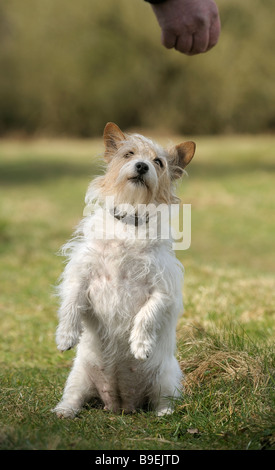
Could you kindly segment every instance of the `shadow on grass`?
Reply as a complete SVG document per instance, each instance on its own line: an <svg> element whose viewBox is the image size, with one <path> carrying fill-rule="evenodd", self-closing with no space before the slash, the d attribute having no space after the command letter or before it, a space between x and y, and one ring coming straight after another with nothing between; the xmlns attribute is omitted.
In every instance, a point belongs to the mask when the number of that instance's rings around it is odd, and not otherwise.
<svg viewBox="0 0 275 470"><path fill-rule="evenodd" d="M82 177L87 176L91 178L96 174L102 173L99 165L91 162L90 164L78 162L74 163L69 162L69 163L57 161L55 162L51 161L39 160L35 161L31 160L32 161L26 161L0 162L0 185L9 185L16 184L14 185L36 184L43 181L56 179L64 177Z"/></svg>

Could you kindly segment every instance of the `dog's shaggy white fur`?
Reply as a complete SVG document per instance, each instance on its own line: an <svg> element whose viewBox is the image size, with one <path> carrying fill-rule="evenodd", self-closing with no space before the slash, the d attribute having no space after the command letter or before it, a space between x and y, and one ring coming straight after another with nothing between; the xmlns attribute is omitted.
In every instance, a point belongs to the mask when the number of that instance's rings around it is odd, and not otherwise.
<svg viewBox="0 0 275 470"><path fill-rule="evenodd" d="M99 397L107 410L131 412L147 403L160 415L172 412L172 398L180 395L182 374L175 356L177 319L182 310L182 267L172 251L170 240L163 240L159 237L138 239L135 235L139 222L146 228L147 224L134 214L127 215L127 204L135 208L140 204L169 205L178 201L173 191L173 181L184 173L183 169L193 157L196 144L187 142L174 147L168 151L143 136L136 134L124 135L114 123L107 123L104 132L106 173L92 181L86 196L86 204L94 204L92 213L84 217L73 239L64 246L68 259L59 287L60 300L59 321L56 337L58 349L64 351L77 345L77 353L74 364L67 381L62 399L54 410L59 417L74 417L81 407L93 397ZM115 228L115 235L108 233L108 226ZM108 207L107 200L112 200L114 207ZM120 213L119 207L126 207L126 212Z"/></svg>

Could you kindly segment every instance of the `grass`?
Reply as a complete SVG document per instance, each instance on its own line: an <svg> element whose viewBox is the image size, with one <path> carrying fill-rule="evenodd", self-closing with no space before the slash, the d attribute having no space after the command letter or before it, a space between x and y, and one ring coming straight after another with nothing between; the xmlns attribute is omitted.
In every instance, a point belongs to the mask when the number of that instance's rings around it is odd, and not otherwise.
<svg viewBox="0 0 275 470"><path fill-rule="evenodd" d="M184 289L185 313L178 325L178 357L186 378L184 395L176 404L176 410L173 416L158 418L151 412L142 411L133 415L113 415L92 404L85 407L76 420L58 420L50 411L59 399L75 352L57 353L54 340L57 304L52 289L63 268L63 260L55 254L70 235L82 213L85 190L91 177L100 171L101 141L17 141L1 140L0 145L0 240L1 378L0 449L192 450L215 449L271 449L275 447L274 410L274 318L275 314L274 245L275 222L274 215L274 165L275 138L269 136L255 137L237 137L197 138L197 153L189 169L189 175L178 189L183 201L192 204L192 244L189 250L177 253L185 267L185 284Z"/></svg>

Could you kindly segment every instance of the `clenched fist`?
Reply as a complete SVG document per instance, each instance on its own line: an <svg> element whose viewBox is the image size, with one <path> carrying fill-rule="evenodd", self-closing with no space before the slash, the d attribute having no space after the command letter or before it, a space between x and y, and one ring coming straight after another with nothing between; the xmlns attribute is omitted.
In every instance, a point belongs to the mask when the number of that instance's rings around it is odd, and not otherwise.
<svg viewBox="0 0 275 470"><path fill-rule="evenodd" d="M212 0L166 0L160 3L152 4L152 7L162 31L162 44L168 48L174 48L180 52L190 55L202 53L211 49L218 41L221 27L218 9L216 3Z"/></svg>

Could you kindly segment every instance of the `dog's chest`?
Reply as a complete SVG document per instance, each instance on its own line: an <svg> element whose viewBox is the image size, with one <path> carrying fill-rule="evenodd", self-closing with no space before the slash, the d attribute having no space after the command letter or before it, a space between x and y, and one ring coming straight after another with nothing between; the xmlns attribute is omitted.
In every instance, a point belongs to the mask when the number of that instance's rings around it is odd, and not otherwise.
<svg viewBox="0 0 275 470"><path fill-rule="evenodd" d="M123 243L114 241L97 242L90 264L90 271L88 292L91 303L96 313L101 316L117 315L127 318L136 313L149 297L151 285L150 279L153 274L152 260L149 254L136 249L129 249Z"/></svg>

